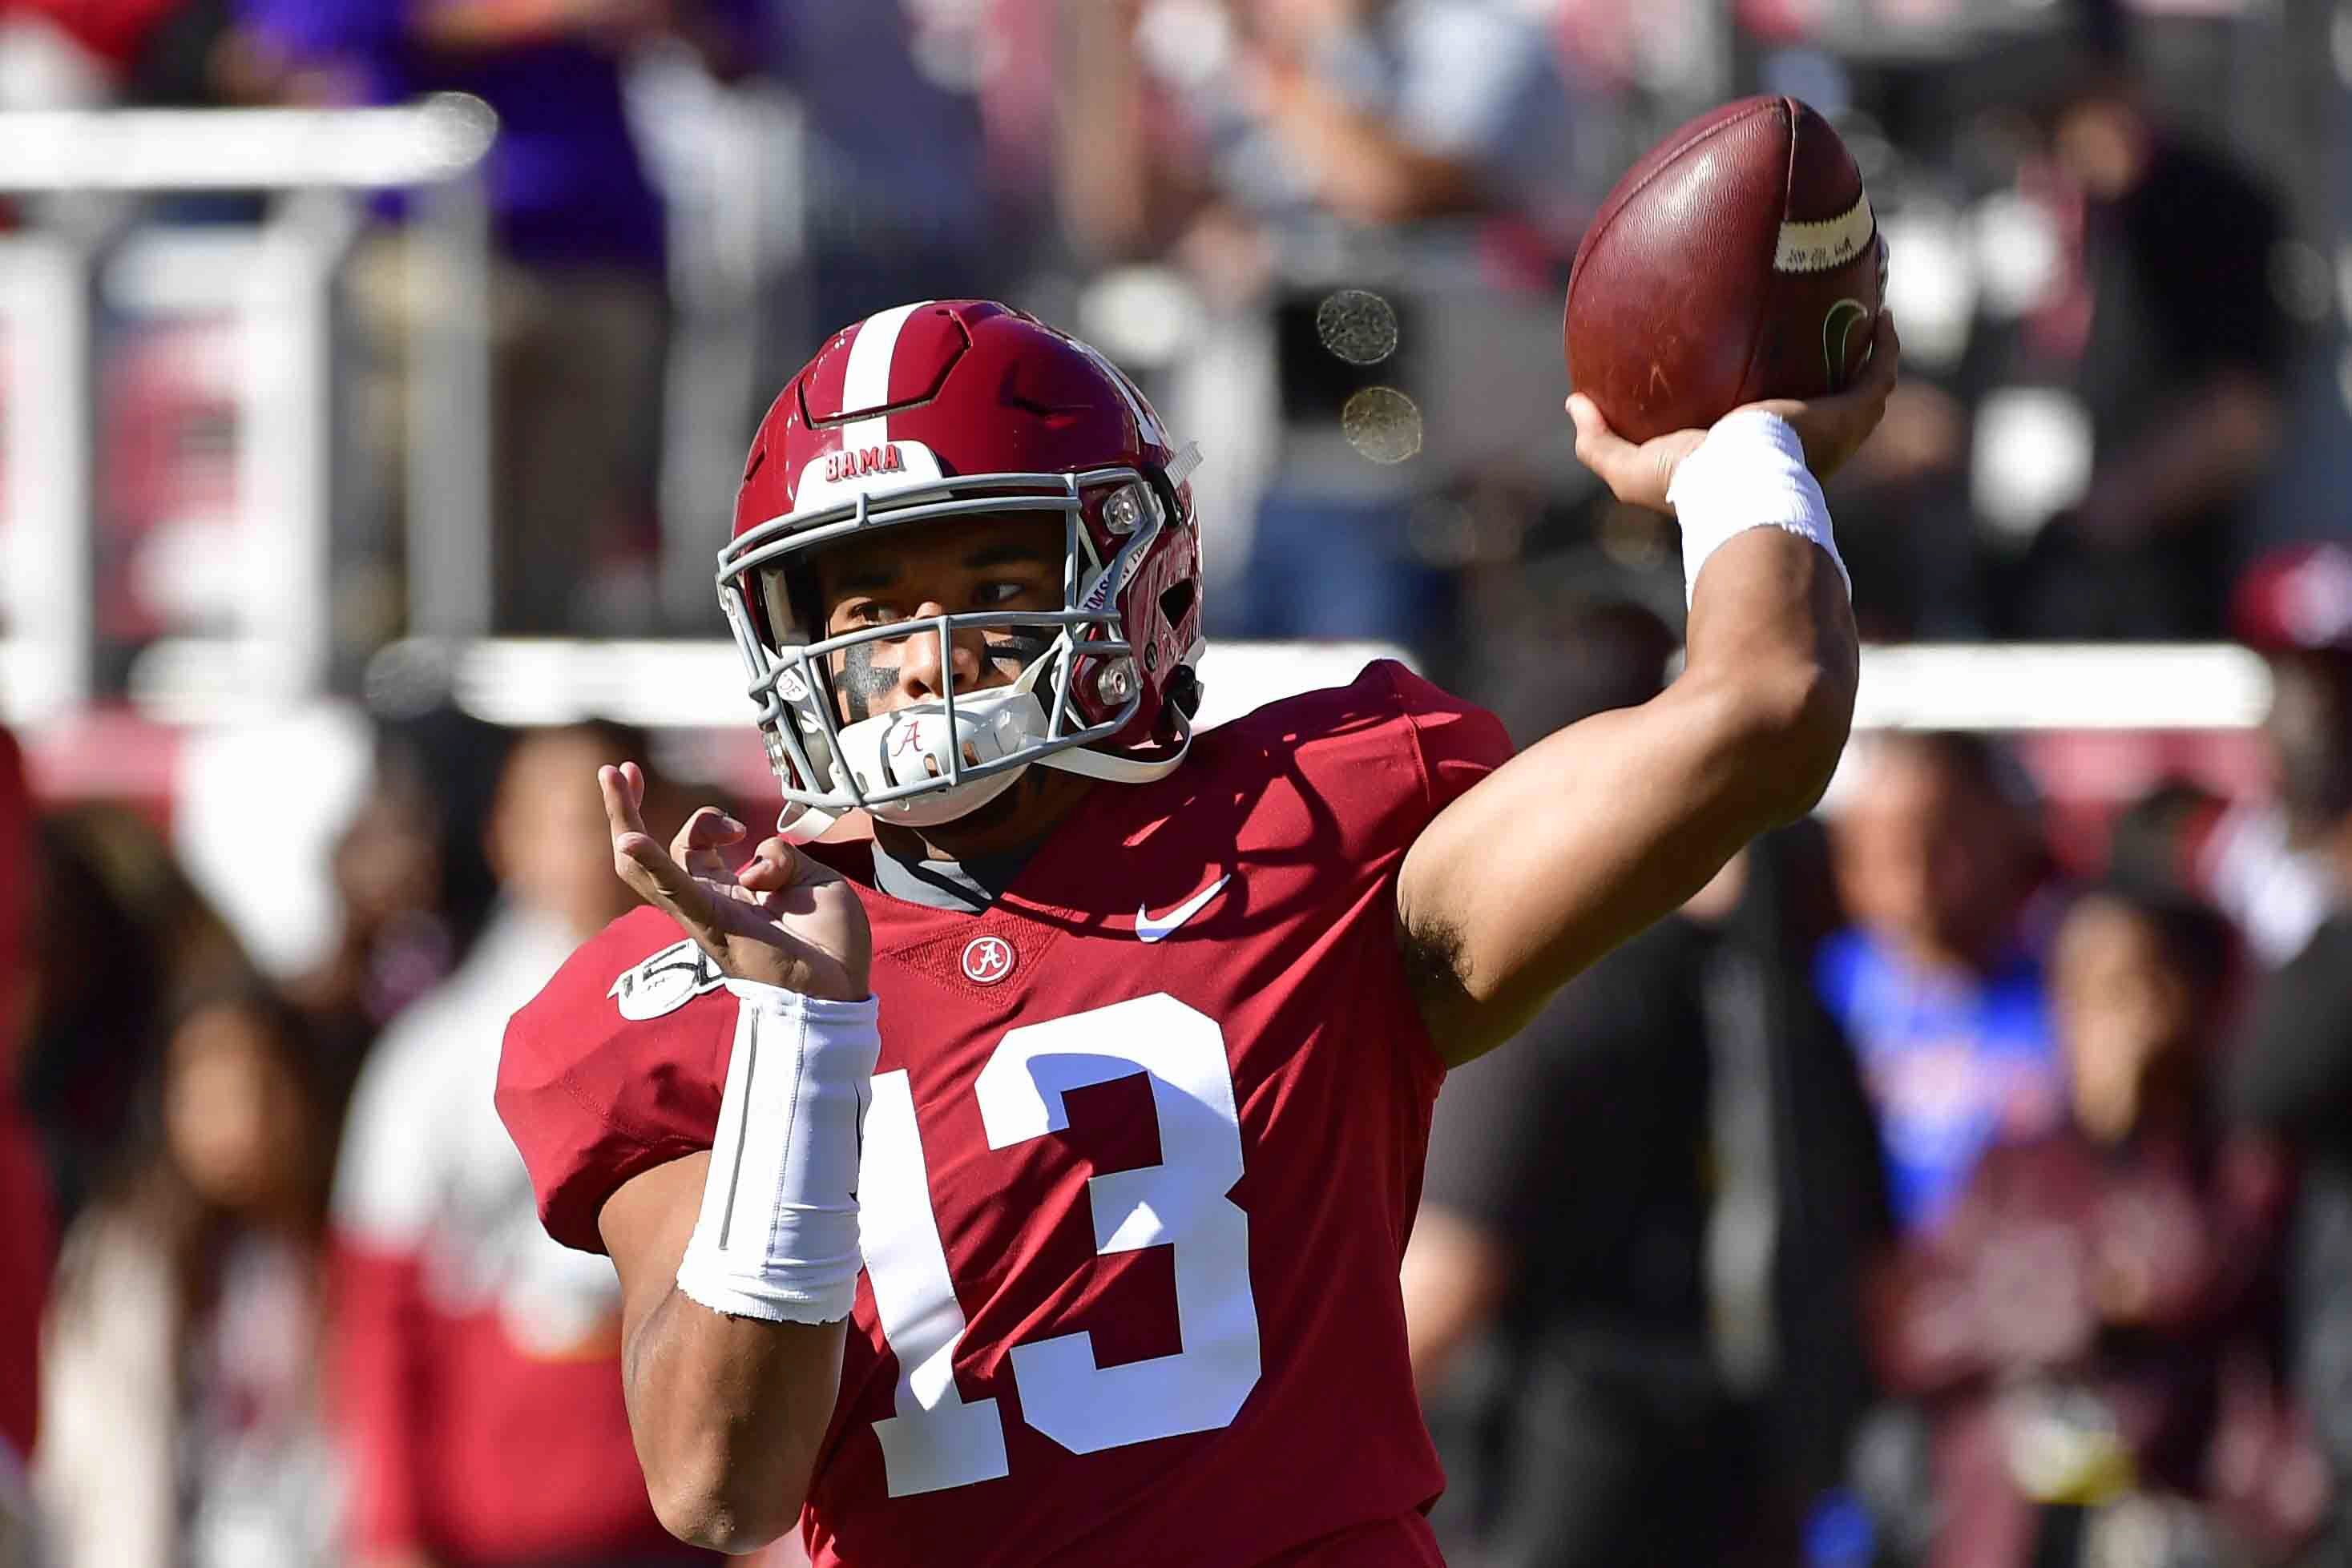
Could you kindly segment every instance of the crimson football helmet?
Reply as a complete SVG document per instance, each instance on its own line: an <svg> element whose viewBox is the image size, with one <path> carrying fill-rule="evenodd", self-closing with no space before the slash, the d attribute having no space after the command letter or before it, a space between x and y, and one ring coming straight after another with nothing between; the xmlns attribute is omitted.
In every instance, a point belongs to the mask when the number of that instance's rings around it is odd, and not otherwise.
<svg viewBox="0 0 2352 1568"><path fill-rule="evenodd" d="M779 828L793 839L814 838L851 808L918 827L951 820L986 804L1034 763L1118 782L1157 779L1183 759L1199 696L1200 554L1188 477L1199 456L1190 444L1179 452L1136 385L1094 349L1003 304L971 300L916 303L883 311L834 335L775 399L753 439L736 502L732 537L719 557L718 594L748 671L761 732L788 805ZM913 526L953 528L980 517L1045 512L1062 515L1066 550L1059 610L952 613L870 626L829 637L814 591L812 553L869 530ZM845 724L835 697L831 657L860 643L936 635L942 671L953 669L951 638L968 630L993 631L1017 647L1024 666L1012 685L963 692Z"/></svg>

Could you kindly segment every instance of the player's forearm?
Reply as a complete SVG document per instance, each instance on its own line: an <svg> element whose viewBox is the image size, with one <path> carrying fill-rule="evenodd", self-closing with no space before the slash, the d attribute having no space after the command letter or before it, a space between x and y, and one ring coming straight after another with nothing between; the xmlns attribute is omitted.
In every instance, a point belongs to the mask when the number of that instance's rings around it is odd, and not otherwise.
<svg viewBox="0 0 2352 1568"><path fill-rule="evenodd" d="M672 1533L694 1544L731 1554L755 1550L790 1531L798 1518L837 1391L845 1324L773 1322L712 1312L672 1286L635 1328L624 1347L624 1383L633 1437L657 1516Z"/></svg>
<svg viewBox="0 0 2352 1568"><path fill-rule="evenodd" d="M1686 670L1677 685L1713 700L1714 744L1734 768L1724 779L1752 822L1751 834L1801 815L1818 802L1848 738L1858 682L1858 639L1844 580L1832 556L1810 540L1775 528L1758 527L1726 540L1694 585L1686 637Z"/></svg>
<svg viewBox="0 0 2352 1568"><path fill-rule="evenodd" d="M641 1173L607 1199L598 1225L624 1283L624 1382L635 1442L658 1517L681 1539L733 1554L753 1550L782 1534L798 1516L837 1392L845 1335L861 1262L856 1196L863 1110L879 1045L874 1000L835 1001L730 978L740 1009L711 1149Z"/></svg>

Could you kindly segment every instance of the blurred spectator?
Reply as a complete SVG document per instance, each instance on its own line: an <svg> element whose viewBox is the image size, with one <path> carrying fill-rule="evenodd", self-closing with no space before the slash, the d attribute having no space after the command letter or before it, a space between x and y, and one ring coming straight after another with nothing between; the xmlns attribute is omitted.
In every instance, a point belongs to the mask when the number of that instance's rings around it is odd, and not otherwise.
<svg viewBox="0 0 2352 1568"><path fill-rule="evenodd" d="M28 998L25 946L31 915L32 813L20 751L12 735L0 727L0 1279L11 1282L0 1294L0 1472L20 1465L32 1451L37 1426L36 1371L40 1306L47 1298L54 1238L48 1185L37 1136L17 1108L16 1088L17 1051ZM6 1503L0 1500L0 1518L5 1518ZM0 1549L0 1564L9 1556Z"/></svg>
<svg viewBox="0 0 2352 1568"><path fill-rule="evenodd" d="M2330 1533L2336 1561L2352 1552L2352 1529L2340 1500L2352 1496L2352 916L2345 909L2352 877L2352 661L2345 652L2352 619L2352 559L2333 546L2285 554L2255 573L2241 603L2249 637L2271 649L2275 687L2267 729L2277 761L2278 789L2290 837L2325 873L2323 917L2305 946L2263 987L2231 1075L2237 1111L2247 1122L2282 1140L2301 1160L2303 1177L2293 1238L2292 1329L2298 1390L2336 1478L2338 1511Z"/></svg>
<svg viewBox="0 0 2352 1568"><path fill-rule="evenodd" d="M1885 1230L1874 1134L1851 1058L1811 992L1804 957L1829 926L1829 874L1816 830L1799 828L1759 841L1699 897L1578 977L1516 1040L1450 1078L1437 1107L1422 1209L1402 1270L1410 1347L1450 1479L1437 1522L1455 1560L1495 1567L1785 1561L1803 1500L1836 1478L1865 1384L1858 1335L1862 1265ZM1531 734L1655 695L1675 640L1647 612L1615 604L1576 612L1563 630L1553 708L1521 708Z"/></svg>
<svg viewBox="0 0 2352 1568"><path fill-rule="evenodd" d="M2047 159L2023 171L2024 194L2046 210L2063 246L2057 281L2021 326L2021 379L2065 389L2080 400L2092 444L2091 476L2081 502L2042 531L2011 594L2014 633L2040 637L2209 638L2219 634L2241 524L2236 509L2278 439L2294 330L2272 280L2284 221L2277 199L2232 155L2191 142L2153 107L2129 53L2121 0L2081 0L2070 75L2046 115Z"/></svg>
<svg viewBox="0 0 2352 1568"><path fill-rule="evenodd" d="M2271 764L2273 800L2243 801L2229 809L2200 837L2193 864L2196 877L2243 927L2254 954L2266 966L2275 967L2297 954L2343 898L2336 839L2352 807L2352 549L2331 542L2284 547L2259 557L2232 591L2231 618L2234 635L2264 656L2273 687L2263 731Z"/></svg>
<svg viewBox="0 0 2352 1568"><path fill-rule="evenodd" d="M2114 885L2081 899L2065 916L2053 946L2051 987L2066 1071L2068 1120L2055 1131L2001 1140L1987 1152L1943 1224L1908 1247L1887 1281L1878 1344L1892 1385L1929 1402L1938 1527L1928 1560L1937 1568L2003 1568L2130 1561L2159 1568L2219 1561L2239 1521L2182 1500L2204 1497L2217 1468L2224 1369L2241 1364L2231 1347L2261 1343L2259 1305L2275 1249L2274 1186L2223 1147L2204 1086L2233 946L2224 922L2202 905ZM2307 1526L2325 1493L2315 1460L2305 1454L2298 1482L2285 1459L2231 1500L2262 1512L2264 1530L2299 1507ZM2102 1536L2136 1538L2135 1548L2101 1543Z"/></svg>
<svg viewBox="0 0 2352 1568"><path fill-rule="evenodd" d="M42 1383L46 1422L37 1479L63 1568L320 1568L337 1562L341 1479L316 1403L320 1304L319 1248L333 1140L329 1086L296 1015L270 993L244 989L201 1001L183 1015L142 1093L130 1166L74 1224L47 1325Z"/></svg>
<svg viewBox="0 0 2352 1568"><path fill-rule="evenodd" d="M1844 904L1856 924L1822 945L1816 965L1817 985L1857 1051L1878 1117L1895 1216L1907 1233L1931 1228L1961 1189L1979 1152L1995 1138L2024 1136L2052 1127L2063 1112L2061 1075L2046 1012L2041 957L2023 916L2042 867L2029 786L2021 769L1980 735L1893 731L1872 743L1835 821L1836 864Z"/></svg>
<svg viewBox="0 0 2352 1568"><path fill-rule="evenodd" d="M1566 249L1570 106L1552 38L1527 9L1498 0L1150 0L1150 4L1066 7L1081 45L1062 105L1065 219L1080 251L1096 256L1170 250L1191 272L1213 320L1191 353L1216 372L1172 399L1178 422L1234 469L1271 472L1246 549L1237 536L1248 519L1213 519L1212 614L1234 632L1255 636L1375 636L1424 643L1442 627L1447 584L1411 544L1410 502L1456 476L1423 470L1465 460L1438 439L1448 417L1486 436L1530 418L1557 441L1556 402L1498 383L1506 344L1558 311L1544 263ZM1498 465L1512 460L1509 440L1466 443Z"/></svg>
<svg viewBox="0 0 2352 1568"><path fill-rule="evenodd" d="M640 161L625 99L625 66L632 52L666 35L708 43L714 56L750 45L717 0L568 0L520 6L499 0L239 0L241 68L256 91L275 79L284 91L386 103L439 90L474 94L499 116L486 177L497 265L493 283L496 624L504 632L547 632L574 628L594 588L594 569L635 558L641 568L655 548L653 497L662 430L666 246L664 207ZM447 309L446 299L414 298L401 246L367 246L350 268L351 299L383 373L360 400L362 435L380 444L375 468L392 489L402 405L397 377L412 313Z"/></svg>
<svg viewBox="0 0 2352 1568"><path fill-rule="evenodd" d="M35 839L29 1007L17 1082L23 1108L42 1139L59 1222L68 1225L103 1172L120 1163L139 1083L154 1071L170 1010L184 997L240 980L247 970L234 936L189 881L154 826L128 807L86 803L56 810L38 821Z"/></svg>
<svg viewBox="0 0 2352 1568"><path fill-rule="evenodd" d="M618 1283L607 1260L566 1250L541 1230L528 1176L490 1102L505 1022L581 942L631 906L632 897L611 871L608 837L594 775L599 765L645 756L643 737L608 726L584 725L526 734L509 754L485 835L504 901L473 950L445 985L405 1009L373 1051L354 1097L334 1194L341 1412L354 1467L356 1561L455 1568L549 1563L703 1562L664 1531L648 1503L621 1399Z"/></svg>
<svg viewBox="0 0 2352 1568"><path fill-rule="evenodd" d="M995 78L1045 74L1047 59L1013 56L1001 14L1014 8L1006 3L941 5L936 0L868 0L853 5L797 0L772 7L779 43L776 74L803 108L809 141L802 166L806 263L778 314L780 368L759 384L780 386L826 333L901 302L934 297L1002 298L1015 292L1035 248L1034 212L992 153L983 116L982 89ZM1056 0L1019 0L1049 13Z"/></svg>
<svg viewBox="0 0 2352 1568"><path fill-rule="evenodd" d="M465 956L491 914L497 891L481 836L509 739L506 732L444 706L378 724L373 786L335 845L332 873L342 918L334 946L323 961L288 988L331 1054L354 1074L363 1053L384 1025L410 1002L437 986Z"/></svg>

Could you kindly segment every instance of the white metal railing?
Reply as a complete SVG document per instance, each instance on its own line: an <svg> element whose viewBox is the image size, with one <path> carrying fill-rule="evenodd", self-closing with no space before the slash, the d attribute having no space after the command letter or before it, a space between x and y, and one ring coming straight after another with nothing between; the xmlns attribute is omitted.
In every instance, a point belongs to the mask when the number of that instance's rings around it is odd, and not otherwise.
<svg viewBox="0 0 2352 1568"><path fill-rule="evenodd" d="M2258 724L2269 700L2269 675L2259 656L2230 644L1925 644L1875 646L1864 651L1856 728L1944 728L2016 732L2084 730L2240 731ZM402 670L421 670L422 684L446 686L461 707L495 723L530 726L600 716L656 728L736 728L751 722L739 652L726 640L417 639L387 647L372 665L371 679L402 680ZM164 722L204 723L266 713L284 653L269 642L174 639L154 643L133 667L130 695L138 709ZM1400 653L1376 643L1270 643L1213 642L1203 671L1209 725L1291 692L1348 682L1368 659ZM10 672L28 650L0 640L0 718L10 717Z"/></svg>
<svg viewBox="0 0 2352 1568"><path fill-rule="evenodd" d="M322 690L331 645L332 284L359 225L360 194L391 187L415 191L408 284L435 306L408 312L405 505L411 627L460 638L488 632L491 586L488 222L478 171L497 134L496 114L472 97L441 94L409 106L380 109L11 111L0 114L0 193L56 202L112 193L243 190L282 196L258 228L189 232L127 230L129 209L101 207L99 222L72 207L0 240L0 353L5 353L7 485L0 499L0 609L13 646L0 652L1 701L21 718L66 710L93 695L98 409L93 324L106 285L125 275L166 278L171 297L155 308L223 312L238 328L239 507L233 641L271 643L269 659L241 662L273 683L257 695L286 701Z"/></svg>
<svg viewBox="0 0 2352 1568"><path fill-rule="evenodd" d="M408 106L368 109L125 110L21 110L0 114L0 192L226 190L317 188L368 189L429 184L463 175L487 153L498 131L495 113L478 99L449 93Z"/></svg>

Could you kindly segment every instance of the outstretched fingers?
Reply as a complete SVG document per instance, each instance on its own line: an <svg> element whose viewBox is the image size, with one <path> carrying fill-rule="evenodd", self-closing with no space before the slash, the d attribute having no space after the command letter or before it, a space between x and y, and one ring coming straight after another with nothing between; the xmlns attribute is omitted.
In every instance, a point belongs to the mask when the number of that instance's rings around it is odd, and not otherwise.
<svg viewBox="0 0 2352 1568"><path fill-rule="evenodd" d="M612 834L615 872L632 890L669 915L698 942L708 946L720 938L709 894L645 830L640 814L645 779L634 763L599 768L598 779Z"/></svg>

